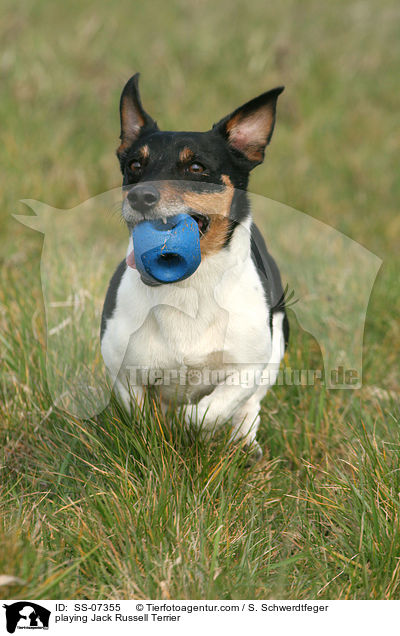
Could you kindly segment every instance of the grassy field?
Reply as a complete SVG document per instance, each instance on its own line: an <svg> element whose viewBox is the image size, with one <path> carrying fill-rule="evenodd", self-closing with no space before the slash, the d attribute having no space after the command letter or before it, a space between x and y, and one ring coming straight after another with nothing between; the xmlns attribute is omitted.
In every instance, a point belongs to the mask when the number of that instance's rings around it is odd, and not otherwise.
<svg viewBox="0 0 400 636"><path fill-rule="evenodd" d="M400 227L398 174L400 140L398 114L399 8L395 0L322 3L312 0L267 5L263 0L184 1L56 3L45 0L3 1L0 28L1 211L0 368L1 483L0 574L19 577L12 585L0 587L0 596L14 598L271 598L400 599L400 429L399 425L400 341L398 280ZM38 199L58 208L70 208L120 184L115 151L118 134L118 98L125 80L135 71L142 71L142 96L148 110L163 128L203 129L252 96L281 83L287 86L279 105L279 120L265 166L255 169L250 190L302 210L340 230L375 253L383 261L369 305L364 337L363 389L355 391L327 391L322 387L277 387L266 398L259 436L265 459L249 470L241 447L229 447L222 433L211 445L183 438L178 417L164 420L152 403L131 424L113 401L96 419L78 420L53 406L47 383L45 363L46 326L40 276L42 237L12 220L11 213L27 213L19 199ZM300 329L291 311L292 338L286 364L301 368L319 368L321 357L316 340ZM99 271L104 292L110 271L103 266ZM99 218L99 237L105 223Z"/></svg>

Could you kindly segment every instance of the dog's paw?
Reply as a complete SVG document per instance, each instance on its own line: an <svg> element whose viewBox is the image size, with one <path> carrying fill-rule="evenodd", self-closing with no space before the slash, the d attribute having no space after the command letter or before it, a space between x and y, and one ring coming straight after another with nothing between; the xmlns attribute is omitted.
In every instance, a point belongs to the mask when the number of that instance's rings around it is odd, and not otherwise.
<svg viewBox="0 0 400 636"><path fill-rule="evenodd" d="M194 428L201 431L206 436L211 436L213 432L225 423L230 418L226 413L225 415L217 405L207 397L201 399L198 404L188 404L183 407L184 419L185 423L188 428Z"/></svg>
<svg viewBox="0 0 400 636"><path fill-rule="evenodd" d="M258 442L254 440L249 446L245 445L245 450L247 454L246 465L247 469L251 467L263 459L263 452Z"/></svg>

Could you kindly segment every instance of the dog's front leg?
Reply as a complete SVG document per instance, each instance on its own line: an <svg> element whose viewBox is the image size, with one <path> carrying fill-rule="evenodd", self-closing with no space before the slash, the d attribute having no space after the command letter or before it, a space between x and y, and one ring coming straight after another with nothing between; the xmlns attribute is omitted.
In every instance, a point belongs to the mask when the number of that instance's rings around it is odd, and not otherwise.
<svg viewBox="0 0 400 636"><path fill-rule="evenodd" d="M184 406L184 413L185 421L188 426L192 426L199 427L204 433L209 434L229 420L251 397L259 389L258 379L262 373L262 366L258 367L253 366L243 366L237 370L233 370L227 374L225 380L218 384L212 392L201 399L197 404Z"/></svg>
<svg viewBox="0 0 400 636"><path fill-rule="evenodd" d="M144 400L144 392L143 387L138 385L134 386L126 381L124 381L118 376L114 384L114 390L118 397L128 414L132 412L132 408L134 408L136 403L141 410L143 408Z"/></svg>

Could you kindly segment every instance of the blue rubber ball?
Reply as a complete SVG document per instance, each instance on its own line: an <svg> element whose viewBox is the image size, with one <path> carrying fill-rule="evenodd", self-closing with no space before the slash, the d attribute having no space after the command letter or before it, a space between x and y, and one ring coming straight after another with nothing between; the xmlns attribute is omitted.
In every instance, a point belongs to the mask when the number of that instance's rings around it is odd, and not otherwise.
<svg viewBox="0 0 400 636"><path fill-rule="evenodd" d="M135 226L132 233L135 260L136 266L144 282L151 285L163 283L171 283L186 279L195 272L201 262L200 239L198 225L189 214L180 214L169 218L165 224L162 219L151 221L144 221Z"/></svg>

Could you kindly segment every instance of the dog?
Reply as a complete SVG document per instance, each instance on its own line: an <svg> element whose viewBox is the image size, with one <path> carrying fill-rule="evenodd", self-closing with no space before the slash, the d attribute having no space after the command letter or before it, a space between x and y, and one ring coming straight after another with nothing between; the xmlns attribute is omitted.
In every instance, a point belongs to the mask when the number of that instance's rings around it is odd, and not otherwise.
<svg viewBox="0 0 400 636"><path fill-rule="evenodd" d="M135 400L141 406L146 390L155 391L165 412L171 405L182 410L185 425L198 427L209 436L222 425L229 425L231 441L241 437L259 459L262 453L255 436L260 420L260 402L276 380L281 360L288 342L289 328L280 273L252 219L247 190L250 171L262 162L275 125L277 99L284 87L277 87L249 101L218 122L207 132L162 132L141 104L137 73L125 84L120 101L121 141L117 153L123 178L122 215L131 236L126 256L118 266L110 282L103 309L101 325L101 348L103 358L118 398L128 411ZM201 264L188 279L155 286L143 279L136 267L131 233L140 222L161 219L165 223L170 217L182 213L190 215L197 224L200 238Z"/></svg>

